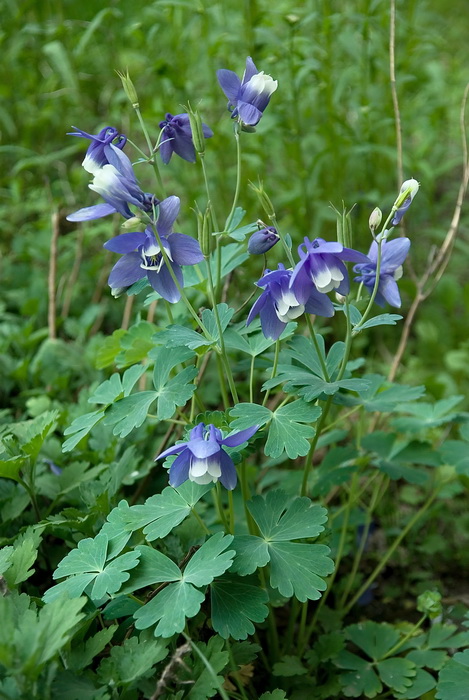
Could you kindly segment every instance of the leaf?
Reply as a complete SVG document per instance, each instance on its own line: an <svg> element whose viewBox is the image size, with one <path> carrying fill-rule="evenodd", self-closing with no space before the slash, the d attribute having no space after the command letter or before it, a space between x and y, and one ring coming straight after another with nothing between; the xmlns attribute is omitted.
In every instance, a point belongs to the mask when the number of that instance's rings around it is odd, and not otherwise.
<svg viewBox="0 0 469 700"><path fill-rule="evenodd" d="M340 680L345 696L350 697L359 697L364 694L367 698L373 698L382 691L383 687L381 682L374 670L371 664L358 656L343 649L339 654L335 663L340 668L352 670L352 673L340 674Z"/></svg>
<svg viewBox="0 0 469 700"><path fill-rule="evenodd" d="M120 340L121 342L122 337L126 335L127 331L123 329L117 329L111 335L106 337L101 340L100 346L97 352L95 360L95 365L97 369L103 369L114 365L116 357L121 349Z"/></svg>
<svg viewBox="0 0 469 700"><path fill-rule="evenodd" d="M382 658L400 640L400 632L390 625L385 623L380 624L372 621L368 621L351 625L346 628L346 636L357 646L361 649L372 659L376 661Z"/></svg>
<svg viewBox="0 0 469 700"><path fill-rule="evenodd" d="M300 399L280 407L273 412L267 408L256 404L248 403L238 404L230 411L230 415L236 416L230 427L241 430L254 425L261 426L271 421L268 437L264 448L265 454L275 459L279 457L285 452L290 459L294 459L299 456L303 456L308 453L310 445L309 441L315 434L314 428L304 423L316 422L321 414L321 409L316 406L311 406Z"/></svg>
<svg viewBox="0 0 469 700"><path fill-rule="evenodd" d="M398 314L380 314L370 319L364 323L358 328L355 325L352 329L352 331L359 332L368 328L383 325L396 325L396 322L402 319L402 316Z"/></svg>
<svg viewBox="0 0 469 700"><path fill-rule="evenodd" d="M248 635L254 634L255 628L252 622L260 623L266 619L269 611L267 606L268 600L268 594L259 587L244 583L238 577L227 576L222 579L214 581L211 585L212 624L215 631L224 639L231 637L237 640L246 639ZM242 662L247 664L252 658L247 659Z"/></svg>
<svg viewBox="0 0 469 700"><path fill-rule="evenodd" d="M0 459L0 477L4 478L8 478L18 482L19 473L24 466L28 464L28 459L20 456L16 456L6 460Z"/></svg>
<svg viewBox="0 0 469 700"><path fill-rule="evenodd" d="M129 552L118 557L106 564L106 557L108 545L108 538L106 534L100 533L93 539L89 538L80 541L77 548L69 553L59 564L53 575L54 579L69 576L65 581L47 590L43 597L45 602L50 602L54 600L63 592L67 592L71 598L77 597L82 594L86 587L93 582L89 596L94 600L99 600L107 594L116 593L124 582L128 580L130 575L127 571L138 565L139 551Z"/></svg>
<svg viewBox="0 0 469 700"><path fill-rule="evenodd" d="M125 639L122 645L112 647L109 658L104 659L101 663L98 670L98 677L104 682L119 686L127 686L137 679L148 677L154 665L165 658L168 653L165 642L149 638L141 639L142 634L139 639L132 637Z"/></svg>
<svg viewBox="0 0 469 700"><path fill-rule="evenodd" d="M185 346L193 350L203 346L212 346L220 342L220 336L217 322L213 310L205 309L202 313L202 321L207 331L207 335L195 331L184 326L174 325L169 326L166 330L159 333L153 338L167 348ZM219 317L222 333L226 329L233 314L235 311L224 303L216 305Z"/></svg>
<svg viewBox="0 0 469 700"><path fill-rule="evenodd" d="M262 537L252 536L241 536L235 537L232 544L236 551L236 556L231 571L244 575L253 573L257 567L263 567L270 561L270 583L273 588L277 588L282 596L289 597L295 595L302 603L307 599L314 600L320 598L320 591L326 590L326 584L322 577L329 575L334 569L334 564L328 556L330 549L324 545L295 543L287 540L317 536L324 529L323 524L326 520L326 511L322 507L314 505L306 498L298 497L292 500L282 491L270 491L266 497L257 496L247 505L261 532Z"/></svg>
<svg viewBox="0 0 469 700"><path fill-rule="evenodd" d="M436 680L430 673L418 667L414 678L412 678L412 684L402 693L396 693L396 697L400 700L419 700L424 697L426 693L433 689L436 685Z"/></svg>
<svg viewBox="0 0 469 700"><path fill-rule="evenodd" d="M259 700L287 700L286 695L286 691L279 689L275 689L274 691L270 692L263 693L260 697Z"/></svg>
<svg viewBox="0 0 469 700"><path fill-rule="evenodd" d="M155 584L165 582L174 582L182 579L182 575L178 566L167 556L151 547L144 545L140 545L135 548L140 554L138 567L131 572L130 577L120 590L120 594L128 594L145 587Z"/></svg>
<svg viewBox="0 0 469 700"><path fill-rule="evenodd" d="M22 452L30 457L35 461L45 440L55 427L58 418L60 414L58 410L52 411L46 411L36 418L30 421L19 422L11 426L11 431L17 436L20 441L20 447Z"/></svg>
<svg viewBox="0 0 469 700"><path fill-rule="evenodd" d="M387 658L377 663L376 667L383 683L397 692L404 693L412 684L412 680L416 674L416 667L413 662L406 658Z"/></svg>
<svg viewBox="0 0 469 700"><path fill-rule="evenodd" d="M233 558L235 554L235 550L224 551L231 543L233 539L233 535L224 535L223 532L218 532L207 540L195 553L189 561L184 571L184 580L198 587L210 584L216 576L220 576L231 566Z"/></svg>
<svg viewBox="0 0 469 700"><path fill-rule="evenodd" d="M38 552L39 543L35 542L32 538L26 538L20 544L16 544L9 558L9 565L7 570L5 570L4 577L9 589L13 589L20 583L26 580L33 575L34 570L30 568L36 560Z"/></svg>
<svg viewBox="0 0 469 700"><path fill-rule="evenodd" d="M340 403L351 406L356 405L363 405L366 411L373 412L377 411L384 412L392 412L398 410L401 404L421 398L425 392L425 386L420 386L414 387L407 385L401 385L388 382L384 376L376 374L368 374L363 378L369 383L367 388L359 389L360 397L356 397L349 395L342 395L338 398Z"/></svg>
<svg viewBox="0 0 469 700"><path fill-rule="evenodd" d="M110 406L103 421L104 425L114 425L113 434L122 437L126 437L133 429L142 425L146 418L150 406L157 399L157 393L153 391L144 391L122 398Z"/></svg>
<svg viewBox="0 0 469 700"><path fill-rule="evenodd" d="M460 395L441 400L433 404L423 402L419 403L401 405L400 410L408 414L406 417L393 419L392 424L399 430L412 433L446 424L455 420L458 414L451 411L464 397Z"/></svg>
<svg viewBox="0 0 469 700"><path fill-rule="evenodd" d="M210 638L207 644L200 642L195 643L193 653L195 659L192 676L195 681L187 696L191 700L206 700L206 698L214 696L216 692L223 688L224 678L217 674L224 670L229 662L229 651L222 650L224 646L224 641L217 635ZM198 650L199 654L194 650Z"/></svg>
<svg viewBox="0 0 469 700"><path fill-rule="evenodd" d="M98 422L103 419L105 414L103 410L98 410L83 415L74 420L70 426L64 430L64 435L73 435L65 441L62 446L62 451L65 452L71 451L80 441L84 437L85 437Z"/></svg>
<svg viewBox="0 0 469 700"><path fill-rule="evenodd" d="M301 660L296 656L286 655L282 657L281 661L277 662L273 665L272 674L275 676L289 677L303 675L308 673L308 670L302 665Z"/></svg>
<svg viewBox="0 0 469 700"><path fill-rule="evenodd" d="M455 654L442 669L439 674L437 690L435 697L439 700L467 700L467 690L469 686L469 649Z"/></svg>
<svg viewBox="0 0 469 700"><path fill-rule="evenodd" d="M190 584L183 581L170 584L161 591L148 603L134 613L136 629L145 629L158 623L154 631L154 636L170 637L174 634L182 632L185 626L186 619L195 616L198 612L205 596Z"/></svg>
<svg viewBox="0 0 469 700"><path fill-rule="evenodd" d="M82 670L93 663L95 657L102 652L111 640L119 625L112 625L99 631L92 637L74 647L67 656L67 668L76 671Z"/></svg>

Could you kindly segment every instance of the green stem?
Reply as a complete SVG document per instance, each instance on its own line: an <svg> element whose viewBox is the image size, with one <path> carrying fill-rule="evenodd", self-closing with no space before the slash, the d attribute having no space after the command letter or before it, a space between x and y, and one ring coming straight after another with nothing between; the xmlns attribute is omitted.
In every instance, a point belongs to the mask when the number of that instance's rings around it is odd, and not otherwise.
<svg viewBox="0 0 469 700"><path fill-rule="evenodd" d="M210 207L210 214L212 222L214 229L214 231L218 231L218 224L217 220L216 213L211 204L210 189L206 171L204 157L200 155L200 161L202 169L205 187L207 198L207 206Z"/></svg>
<svg viewBox="0 0 469 700"><path fill-rule="evenodd" d="M233 535L234 535L235 519L235 515L233 497L233 492L232 490L228 490L229 513L229 533Z"/></svg>
<svg viewBox="0 0 469 700"><path fill-rule="evenodd" d="M258 529L256 524L247 506L247 502L251 499L251 496L247 480L246 467L246 463L243 459L239 472L239 477L246 519L247 526L250 534L258 535Z"/></svg>
<svg viewBox="0 0 469 700"><path fill-rule="evenodd" d="M162 194L163 198L167 196L166 195L164 185L159 170L153 146L145 124L138 106L134 106L135 111L137 115L141 128L149 150L149 161L152 165L155 173L156 178Z"/></svg>
<svg viewBox="0 0 469 700"><path fill-rule="evenodd" d="M192 649L199 657L202 661L212 679L214 686L217 690L223 700L229 700L229 696L223 688L219 681L219 677L213 668L208 660L203 653L186 633L182 631L182 633L186 640L190 645Z"/></svg>
<svg viewBox="0 0 469 700"><path fill-rule="evenodd" d="M380 660L383 660L389 657L394 655L415 633L421 627L427 616L425 612L418 621L405 636L394 645Z"/></svg>
<svg viewBox="0 0 469 700"><path fill-rule="evenodd" d="M250 366L249 385L249 399L250 403L253 403L253 385L254 373L255 355L252 355L251 360Z"/></svg>
<svg viewBox="0 0 469 700"><path fill-rule="evenodd" d="M221 494L221 488L220 483L221 482L217 481L215 490L216 494L216 499L218 512L226 533L230 532L229 531L229 527L224 510Z"/></svg>
<svg viewBox="0 0 469 700"><path fill-rule="evenodd" d="M308 329L319 360L325 381L329 382L330 378L325 361L317 340L316 336L311 319L309 314L305 313L305 318Z"/></svg>
<svg viewBox="0 0 469 700"><path fill-rule="evenodd" d="M293 258L291 250L287 244L285 236L279 227L277 219L275 214L273 214L268 216L272 225L276 230L279 236L286 255L291 266L293 269L295 266L295 262Z"/></svg>
<svg viewBox="0 0 469 700"><path fill-rule="evenodd" d="M269 602L269 614L267 619L268 627L268 635L271 651L271 659L274 663L278 659L280 654L279 641L274 609ZM259 568L259 575L262 588L267 592L267 586L265 572L263 568Z"/></svg>
<svg viewBox="0 0 469 700"><path fill-rule="evenodd" d="M207 527L201 518L196 511L195 508L192 508L191 511L194 516L201 526L203 530L206 534L210 536L211 534L210 530Z"/></svg>
<svg viewBox="0 0 469 700"><path fill-rule="evenodd" d="M242 168L241 155L240 130L241 131L240 122L235 123L234 133L236 142L237 154L237 172L236 181L235 192L232 205L231 210L226 221L225 227L225 231L229 231L231 224L236 208L239 196L241 183L241 172Z"/></svg>
<svg viewBox="0 0 469 700"><path fill-rule="evenodd" d="M307 496L308 488L307 484L309 476L313 463L313 458L317 443L320 437L332 403L333 397L331 394L328 398L324 406L316 429L316 433L312 441L308 454L306 458L300 494L302 496Z"/></svg>
<svg viewBox="0 0 469 700"><path fill-rule="evenodd" d="M276 376L279 358L280 345L280 341L277 339L275 343L275 351L274 360L271 373L270 379L272 379ZM270 389L268 389L265 394L262 404L262 406L265 406L268 400L270 393Z"/></svg>
<svg viewBox="0 0 469 700"><path fill-rule="evenodd" d="M348 613L363 594L371 585L381 572L395 551L403 540L414 526L426 512L438 495L439 490L435 490L429 497L425 503L414 515L400 534L386 552L372 573L367 579L356 594L344 609L344 614Z"/></svg>

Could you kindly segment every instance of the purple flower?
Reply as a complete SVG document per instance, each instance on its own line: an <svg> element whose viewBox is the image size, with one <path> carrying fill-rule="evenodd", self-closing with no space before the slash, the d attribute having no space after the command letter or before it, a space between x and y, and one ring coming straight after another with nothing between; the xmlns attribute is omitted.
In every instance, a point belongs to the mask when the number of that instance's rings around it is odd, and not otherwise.
<svg viewBox="0 0 469 700"><path fill-rule="evenodd" d="M111 126L105 127L96 135L89 134L73 126L74 132L70 132L66 135L72 135L84 138L90 139L91 143L88 149L82 164L83 168L89 173L94 175L99 168L109 163L108 157L109 147L112 143L116 148L123 149L126 143L127 138L124 134L120 134L116 128Z"/></svg>
<svg viewBox="0 0 469 700"><path fill-rule="evenodd" d="M327 242L321 238L316 238L311 242L308 238L304 238L304 243L298 247L298 252L301 259L294 269L291 281L291 287L300 302L304 304L308 297L312 284L320 293L326 293L335 289L343 296L349 293L349 280L347 270L342 261L367 262L367 256L353 249L345 248L339 242Z"/></svg>
<svg viewBox="0 0 469 700"><path fill-rule="evenodd" d="M145 212L151 212L154 205L158 203L154 195L143 192L139 186L129 159L118 146L108 143L104 148L103 153L107 161L93 172L94 178L89 188L101 195L106 203L80 209L66 217L68 221L85 221L104 217L109 214L118 212L127 219L134 216L128 205L132 205Z"/></svg>
<svg viewBox="0 0 469 700"><path fill-rule="evenodd" d="M157 240L150 226L143 232L130 232L119 235L104 244L105 249L122 254L122 258L115 264L107 282L112 289L126 288L146 275L154 290L169 302L174 303L180 299L180 293L167 267ZM204 259L198 242L190 236L180 233L172 233L172 227L179 213L180 201L177 196L170 196L158 204L157 230L163 247L170 261L171 267L181 287L185 286L181 265L194 265Z"/></svg>
<svg viewBox="0 0 469 700"><path fill-rule="evenodd" d="M186 161L195 162L196 156L190 123L189 115L185 113L173 116L172 114L167 113L164 120L158 123L163 132L160 147L160 152L163 163L168 164L174 152ZM202 124L203 137L208 138L213 137L213 132L206 124Z"/></svg>
<svg viewBox="0 0 469 700"><path fill-rule="evenodd" d="M254 233L250 238L248 244L248 253L256 255L264 254L274 246L280 239L279 235L274 227L266 227Z"/></svg>
<svg viewBox="0 0 469 700"><path fill-rule="evenodd" d="M419 189L419 183L414 179L409 179L402 184L400 191L400 195L402 195L409 190L409 193L405 200L401 204L396 211L393 218L392 223L393 226L399 224L403 216L410 206L413 200Z"/></svg>
<svg viewBox="0 0 469 700"><path fill-rule="evenodd" d="M383 240L380 247L382 251L378 290L375 299L376 303L380 306L384 306L386 302L399 309L401 302L397 281L402 275L402 265L409 251L410 241L406 236L389 241ZM371 295L374 288L376 277L378 243L373 240L368 255L368 261L354 266L354 272L359 273L354 281L365 284Z"/></svg>
<svg viewBox="0 0 469 700"><path fill-rule="evenodd" d="M250 439L258 429L257 425L238 432L224 438L221 431L211 424L200 423L191 430L188 441L176 445L164 451L156 457L155 461L170 455L179 454L171 466L169 472L169 484L176 488L188 479L199 484L207 484L219 480L228 491L234 489L237 483L237 475L233 461L222 446L235 447Z"/></svg>
<svg viewBox="0 0 469 700"><path fill-rule="evenodd" d="M254 126L259 122L272 94L277 88L278 82L269 75L265 75L264 71L258 72L252 58L248 57L246 61L246 68L242 80L232 71L225 69L217 70L218 82L229 101L228 108L232 113L232 118L239 118L244 124Z"/></svg>
<svg viewBox="0 0 469 700"><path fill-rule="evenodd" d="M329 298L315 289L313 285L309 285L309 295L303 302L299 301L290 285L292 277L292 270L286 270L283 264L279 263L277 270L273 271L267 270L265 275L255 284L260 287L266 287L264 291L254 304L248 316L246 324L250 324L256 315L260 315L261 325L264 336L276 340L284 330L288 322L295 319L305 312L331 318L334 314L333 305Z"/></svg>

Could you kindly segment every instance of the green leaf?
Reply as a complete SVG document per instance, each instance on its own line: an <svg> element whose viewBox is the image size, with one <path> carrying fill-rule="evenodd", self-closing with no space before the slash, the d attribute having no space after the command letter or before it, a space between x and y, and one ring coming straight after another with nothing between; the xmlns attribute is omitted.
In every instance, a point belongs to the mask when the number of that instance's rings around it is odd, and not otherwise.
<svg viewBox="0 0 469 700"><path fill-rule="evenodd" d="M412 433L446 424L455 420L458 414L451 410L465 397L459 395L448 399L444 399L433 404L423 402L419 403L407 404L401 405L400 410L408 414L406 417L393 419L392 423L399 431Z"/></svg>
<svg viewBox="0 0 469 700"><path fill-rule="evenodd" d="M400 700L419 700L424 697L426 693L433 689L436 685L436 679L426 671L418 667L415 677L412 680L412 685L406 689L403 693L396 693L396 697Z"/></svg>
<svg viewBox="0 0 469 700"><path fill-rule="evenodd" d="M342 395L338 398L341 404L353 406L354 405L363 405L366 411L373 412L377 411L384 412L392 412L398 410L401 404L421 398L425 392L425 386L420 386L414 387L407 385L401 385L388 382L384 376L376 374L367 374L364 378L368 383L368 387L360 390L360 398L349 395Z"/></svg>
<svg viewBox="0 0 469 700"><path fill-rule="evenodd" d="M254 425L262 426L271 420L268 437L265 446L265 454L275 459L279 457L285 452L290 459L306 455L310 446L309 440L316 434L313 427L304 423L316 422L321 414L321 408L309 405L300 399L280 407L273 412L268 408L255 404L250 403L238 404L230 411L230 415L236 416L230 427L241 430Z"/></svg>
<svg viewBox="0 0 469 700"><path fill-rule="evenodd" d="M67 668L76 671L81 670L92 664L94 660L105 648L108 645L117 629L119 625L112 625L99 631L95 635L84 642L74 646L67 656Z"/></svg>
<svg viewBox="0 0 469 700"><path fill-rule="evenodd" d="M266 497L257 496L247 505L263 536L239 536L234 538L233 546L236 550L236 557L231 571L244 575L253 573L257 567L263 567L270 561L270 583L273 588L277 588L282 596L289 597L293 595L303 602L307 599L318 600L321 591L326 590L326 584L322 577L329 575L334 569L334 564L328 556L330 549L324 545L295 543L287 540L316 536L323 531L327 513L322 507L314 505L306 498L298 497L292 500L283 491L270 491Z"/></svg>
<svg viewBox="0 0 469 700"><path fill-rule="evenodd" d="M29 460L26 458L20 456L16 456L6 460L0 460L0 477L7 478L17 481L19 480L19 472L28 464Z"/></svg>
<svg viewBox="0 0 469 700"><path fill-rule="evenodd" d="M145 629L157 624L154 633L155 637L170 637L174 634L182 632L185 626L186 619L195 616L198 612L205 596L190 584L183 581L170 584L161 591L148 603L134 613L136 629Z"/></svg>
<svg viewBox="0 0 469 700"><path fill-rule="evenodd" d="M227 576L222 579L215 581L211 584L212 625L215 631L226 640L230 637L237 640L245 639L256 631L252 622L260 623L266 619L269 611L267 606L268 600L268 594L259 587L244 583L238 577Z"/></svg>
<svg viewBox="0 0 469 700"><path fill-rule="evenodd" d="M154 665L164 659L169 652L164 642L146 637L143 640L141 634L139 639L132 637L125 639L122 645L112 647L109 657L102 661L98 670L98 677L104 682L119 686L129 686L133 681L149 676Z"/></svg>
<svg viewBox="0 0 469 700"><path fill-rule="evenodd" d="M385 623L380 624L372 621L364 622L351 625L346 628L346 636L357 646L361 649L372 659L376 661L382 658L400 640L400 632L390 625Z"/></svg>
<svg viewBox="0 0 469 700"><path fill-rule="evenodd" d="M70 451L79 443L82 438L86 436L97 423L103 419L105 414L103 410L97 410L83 415L74 420L70 426L64 430L64 435L73 435L65 441L62 446L62 451L66 452Z"/></svg>
<svg viewBox="0 0 469 700"><path fill-rule="evenodd" d="M154 336L154 340L168 348L184 346L193 350L203 346L212 346L220 342L220 336L214 312L209 309L205 309L202 313L202 320L207 330L207 335L195 331L184 326L174 325L169 326L166 330L161 332ZM223 303L217 305L217 308L222 332L226 329L235 310Z"/></svg>
<svg viewBox="0 0 469 700"><path fill-rule="evenodd" d="M165 555L157 550L145 545L140 545L135 548L140 555L138 567L133 569L128 580L120 590L120 594L126 594L134 592L134 591L157 583L170 582L181 580L182 576L180 569L174 562Z"/></svg>
<svg viewBox="0 0 469 700"><path fill-rule="evenodd" d="M146 418L150 407L157 397L157 393L153 391L144 391L122 398L108 408L104 421L104 425L114 425L113 434L122 437L126 437L133 429L142 425Z"/></svg>
<svg viewBox="0 0 469 700"><path fill-rule="evenodd" d="M30 421L20 422L12 425L10 429L17 436L20 441L20 447L22 452L35 460L46 438L55 427L60 411L54 410L52 411L46 411L36 418Z"/></svg>
<svg viewBox="0 0 469 700"><path fill-rule="evenodd" d="M109 336L102 339L101 343L96 355L95 363L96 369L103 369L114 365L116 357L120 351L121 347L120 342L122 337L126 335L127 331L123 329L118 329Z"/></svg>
<svg viewBox="0 0 469 700"><path fill-rule="evenodd" d="M184 580L198 587L210 584L216 576L220 576L231 566L233 558L235 554L235 550L224 551L231 543L233 539L233 535L224 535L223 532L218 532L207 540L195 553L188 563L184 571Z"/></svg>
<svg viewBox="0 0 469 700"><path fill-rule="evenodd" d="M397 321L401 320L402 316L398 314L380 314L370 319L358 327L360 328L353 327L351 331L361 331L373 327L383 325L396 325Z"/></svg>
<svg viewBox="0 0 469 700"><path fill-rule="evenodd" d="M462 652L456 653L452 659L446 664L440 672L437 687L437 691L435 697L439 700L467 700L467 690L469 687L469 649Z"/></svg>
<svg viewBox="0 0 469 700"><path fill-rule="evenodd" d="M338 667L344 669L351 669L352 672L340 675L340 680L345 696L350 697L360 697L364 694L368 698L373 698L382 691L383 687L381 682L374 670L371 664L358 656L343 649L339 654L335 662Z"/></svg>
<svg viewBox="0 0 469 700"><path fill-rule="evenodd" d="M383 683L397 692L404 693L412 684L412 680L416 674L416 667L413 662L406 658L387 658L377 663L376 667Z"/></svg>
<svg viewBox="0 0 469 700"><path fill-rule="evenodd" d="M260 697L259 700L287 700L286 692L284 690L278 689L273 690L275 691L263 693Z"/></svg>
<svg viewBox="0 0 469 700"><path fill-rule="evenodd" d="M223 687L224 677L217 674L224 670L229 662L229 651L222 651L225 642L217 635L210 638L207 644L200 642L195 643L195 648L200 652L200 656L193 648L193 655L195 659L192 676L195 681L187 697L191 700L206 700L206 698L214 696Z"/></svg>
<svg viewBox="0 0 469 700"><path fill-rule="evenodd" d="M281 661L277 662L273 665L272 673L274 676L291 677L307 674L308 670L303 665L297 656L286 655L282 657Z"/></svg>
<svg viewBox="0 0 469 700"><path fill-rule="evenodd" d="M5 570L4 577L9 589L13 589L20 583L28 579L35 571L30 568L36 560L38 552L39 543L30 538L26 538L19 544L15 544L14 550L9 557L9 565L7 570Z"/></svg>
<svg viewBox="0 0 469 700"><path fill-rule="evenodd" d="M43 598L47 602L53 601L63 592L67 592L71 598L77 597L82 594L86 587L93 582L89 597L95 600L99 600L107 594L112 594L117 592L130 575L127 571L138 565L139 551L132 551L118 557L106 564L106 559L108 544L108 538L106 534L100 533L93 539L89 538L80 541L77 548L69 553L59 564L53 575L54 580L68 575L67 580L47 590Z"/></svg>
<svg viewBox="0 0 469 700"><path fill-rule="evenodd" d="M121 337L120 342L121 350L117 355L115 360L118 367L123 367L139 363L146 358L154 346L153 337L156 329L155 325L146 321L140 321L129 328L129 330Z"/></svg>

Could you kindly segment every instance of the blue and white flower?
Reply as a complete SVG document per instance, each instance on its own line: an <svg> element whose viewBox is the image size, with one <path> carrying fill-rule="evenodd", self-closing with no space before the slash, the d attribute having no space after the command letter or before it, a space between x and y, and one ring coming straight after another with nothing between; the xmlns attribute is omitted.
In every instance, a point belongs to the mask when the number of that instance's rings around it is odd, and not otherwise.
<svg viewBox="0 0 469 700"><path fill-rule="evenodd" d="M267 75L262 71L258 71L251 57L247 57L244 75L241 80L233 71L225 69L217 70L218 82L229 101L228 108L232 113L232 118L237 118L246 125L255 126L259 121L270 100L271 96L278 86L278 81L272 79L271 75Z"/></svg>
<svg viewBox="0 0 469 700"><path fill-rule="evenodd" d="M195 162L196 158L189 115L185 113L174 115L167 113L164 120L159 123L159 127L163 132L159 150L164 164L168 164L171 159L173 152L188 162ZM213 136L213 132L206 124L202 124L202 130L204 138L209 138Z"/></svg>
<svg viewBox="0 0 469 700"><path fill-rule="evenodd" d="M113 289L126 288L146 276L154 290L169 302L174 303L180 299L180 292L166 264L159 244L151 227L147 227L144 232L128 232L115 237L104 244L105 249L122 254L122 258L114 265L109 277L108 284ZM203 256L198 241L187 235L180 233L172 233L172 227L179 213L180 201L178 197L172 195L158 204L158 217L156 225L162 246L165 251L173 272L180 286L185 286L181 265L193 265L203 261Z"/></svg>
<svg viewBox="0 0 469 700"><path fill-rule="evenodd" d="M409 251L411 242L407 237L401 237L389 241L383 240L381 244L381 260L378 290L374 301L380 306L384 306L386 302L398 309L401 305L401 300L397 282L402 276L403 270L402 266ZM374 288L376 280L378 249L378 243L373 240L368 255L368 261L354 266L354 272L359 274L354 278L356 282L363 283L371 294Z"/></svg>
<svg viewBox="0 0 469 700"><path fill-rule="evenodd" d="M85 157L82 163L83 168L89 173L94 175L100 168L109 163L108 156L109 148L112 143L117 148L122 150L127 142L127 138L124 134L120 134L116 128L111 126L105 127L96 135L90 134L73 126L74 132L70 132L66 135L71 135L80 137L90 139L91 143L87 150Z"/></svg>
<svg viewBox="0 0 469 700"><path fill-rule="evenodd" d="M298 248L298 252L301 259L294 269L291 281L291 287L300 303L305 303L309 296L311 287L324 294L336 289L342 295L348 294L350 287L347 270L343 261L368 262L367 256L350 248L346 248L337 242L327 242L321 238L317 238L312 241L305 237L304 242Z"/></svg>
<svg viewBox="0 0 469 700"><path fill-rule="evenodd" d="M235 447L250 439L258 429L257 425L235 433L225 438L220 430L211 424L200 423L191 430L188 441L176 445L164 451L156 457L155 461L174 454L178 455L172 464L169 471L169 482L171 486L177 487L187 480L200 484L207 484L219 480L226 489L230 490L234 489L237 483L237 475L233 461L222 446Z"/></svg>
<svg viewBox="0 0 469 700"><path fill-rule="evenodd" d="M281 334L289 321L295 320L305 312L331 318L334 314L334 309L331 301L326 295L319 292L310 283L308 297L300 302L291 286L292 270L286 269L280 262L276 271L267 270L265 275L255 284L260 287L265 289L252 307L247 319L248 326L256 316L259 315L264 336L276 340Z"/></svg>
<svg viewBox="0 0 469 700"><path fill-rule="evenodd" d="M419 189L419 183L414 178L407 180L402 184L400 191L400 196L408 192L408 194L404 201L402 202L396 211L393 218L392 223L393 226L399 224L402 218L405 213L409 208L413 200Z"/></svg>

